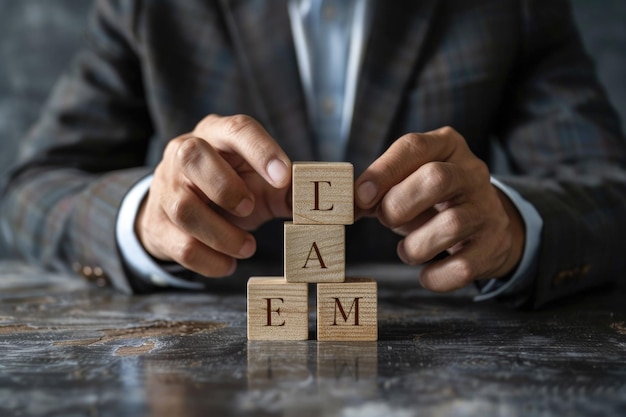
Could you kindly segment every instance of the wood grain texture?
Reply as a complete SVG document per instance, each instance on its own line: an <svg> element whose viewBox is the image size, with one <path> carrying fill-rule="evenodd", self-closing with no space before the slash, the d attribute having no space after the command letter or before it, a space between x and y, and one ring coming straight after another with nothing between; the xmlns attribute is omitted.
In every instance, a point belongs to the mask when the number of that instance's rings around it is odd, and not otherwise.
<svg viewBox="0 0 626 417"><path fill-rule="evenodd" d="M283 277L252 277L248 280L247 289L247 334L249 340L308 340L308 289L307 284L287 283Z"/></svg>
<svg viewBox="0 0 626 417"><path fill-rule="evenodd" d="M354 176L352 164L344 162L294 162L293 167L292 194L293 216L293 224L330 224L349 225L354 223Z"/></svg>
<svg viewBox="0 0 626 417"><path fill-rule="evenodd" d="M27 264L0 261L0 416L106 416L125 417L148 416L431 416L623 416L626 409L626 289L607 287L537 311L517 310L496 302L474 303L475 289L470 286L448 294L433 293L416 284L416 268L400 264L349 264L349 276L369 276L378 280L379 336L378 342L246 341L246 286L249 276L277 276L276 264L241 263L234 275L224 280L210 280L210 292L166 291L136 296L100 289L70 274L55 274ZM347 351L358 351L358 360L345 360Z"/></svg>
<svg viewBox="0 0 626 417"><path fill-rule="evenodd" d="M378 336L377 301L377 284L375 280L368 278L347 278L344 283L331 283L317 284L317 340L322 341L376 341Z"/></svg>
<svg viewBox="0 0 626 417"><path fill-rule="evenodd" d="M287 281L296 283L301 282L313 283L322 282L343 282L345 278L345 226L339 225L296 225L291 222L284 222L284 274Z"/></svg>

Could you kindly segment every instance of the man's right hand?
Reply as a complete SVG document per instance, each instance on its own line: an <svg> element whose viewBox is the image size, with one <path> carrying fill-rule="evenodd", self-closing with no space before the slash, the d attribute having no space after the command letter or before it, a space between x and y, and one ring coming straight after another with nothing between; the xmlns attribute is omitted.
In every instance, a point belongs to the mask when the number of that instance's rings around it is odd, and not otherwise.
<svg viewBox="0 0 626 417"><path fill-rule="evenodd" d="M180 136L170 141L164 152L163 158L155 170L150 190L140 209L135 224L135 229L139 239L148 253L160 260L177 262L186 268L208 277L219 277L229 275L235 271L236 260L251 257L256 249L256 243L250 232L270 219L291 216L290 204L288 200L291 177L291 162L281 148L253 118L241 115L225 117L210 115L203 119L191 133Z"/></svg>

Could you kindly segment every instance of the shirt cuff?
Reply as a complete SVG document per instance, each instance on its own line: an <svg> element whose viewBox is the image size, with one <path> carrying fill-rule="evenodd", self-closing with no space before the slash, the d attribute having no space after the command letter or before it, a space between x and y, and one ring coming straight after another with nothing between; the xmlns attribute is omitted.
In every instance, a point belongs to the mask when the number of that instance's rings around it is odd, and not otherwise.
<svg viewBox="0 0 626 417"><path fill-rule="evenodd" d="M474 301L484 301L495 297L504 295L508 296L521 293L531 285L536 271L543 221L541 217L535 208L515 190L492 177L490 182L499 189L509 198L519 211L525 223L525 245L521 261L514 274L508 279L492 279L483 285L479 285L480 294L474 297Z"/></svg>
<svg viewBox="0 0 626 417"><path fill-rule="evenodd" d="M203 289L205 285L201 283L188 281L175 276L170 272L184 271L184 268L177 264L167 268L169 271L148 254L140 242L135 232L135 220L141 204L148 192L153 176L149 175L138 182L131 188L122 201L116 223L116 240L124 262L135 276L147 283L160 287L170 287L190 289Z"/></svg>

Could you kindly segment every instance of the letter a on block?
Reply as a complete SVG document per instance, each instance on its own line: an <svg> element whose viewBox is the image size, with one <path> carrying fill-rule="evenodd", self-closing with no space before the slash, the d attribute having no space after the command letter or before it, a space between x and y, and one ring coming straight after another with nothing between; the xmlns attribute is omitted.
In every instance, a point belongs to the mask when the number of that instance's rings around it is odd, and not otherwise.
<svg viewBox="0 0 626 417"><path fill-rule="evenodd" d="M345 225L296 225L290 222L285 222L284 227L285 238L284 243L284 253L285 277L288 282L305 282L309 283L326 282L343 282L345 278Z"/></svg>
<svg viewBox="0 0 626 417"><path fill-rule="evenodd" d="M317 325L317 338L321 341L375 341L378 337L377 310L377 283L373 279L363 278L347 278L344 283L325 283L317 285L317 308L318 312Z"/></svg>
<svg viewBox="0 0 626 417"><path fill-rule="evenodd" d="M283 277L251 277L247 284L248 340L308 340L308 289L307 284L295 283L287 283Z"/></svg>
<svg viewBox="0 0 626 417"><path fill-rule="evenodd" d="M352 164L344 162L294 162L293 167L292 196L293 218L293 224L322 224L349 225L354 223L354 177Z"/></svg>

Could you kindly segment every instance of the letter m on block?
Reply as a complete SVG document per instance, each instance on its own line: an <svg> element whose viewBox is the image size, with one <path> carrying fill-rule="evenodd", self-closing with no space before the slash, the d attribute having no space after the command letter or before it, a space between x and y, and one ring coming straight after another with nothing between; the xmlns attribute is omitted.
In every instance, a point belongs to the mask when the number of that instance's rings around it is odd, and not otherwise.
<svg viewBox="0 0 626 417"><path fill-rule="evenodd" d="M352 314L354 317L354 326L359 326L359 301L361 297L355 297L347 313L346 312L339 298L335 297L334 296L335 304L333 326L337 326L338 312L343 321L343 322L347 324L350 317Z"/></svg>
<svg viewBox="0 0 626 417"><path fill-rule="evenodd" d="M317 283L317 338L321 341L377 341L378 333L377 306L377 286L376 281L370 278L354 277L346 277L344 283Z"/></svg>

